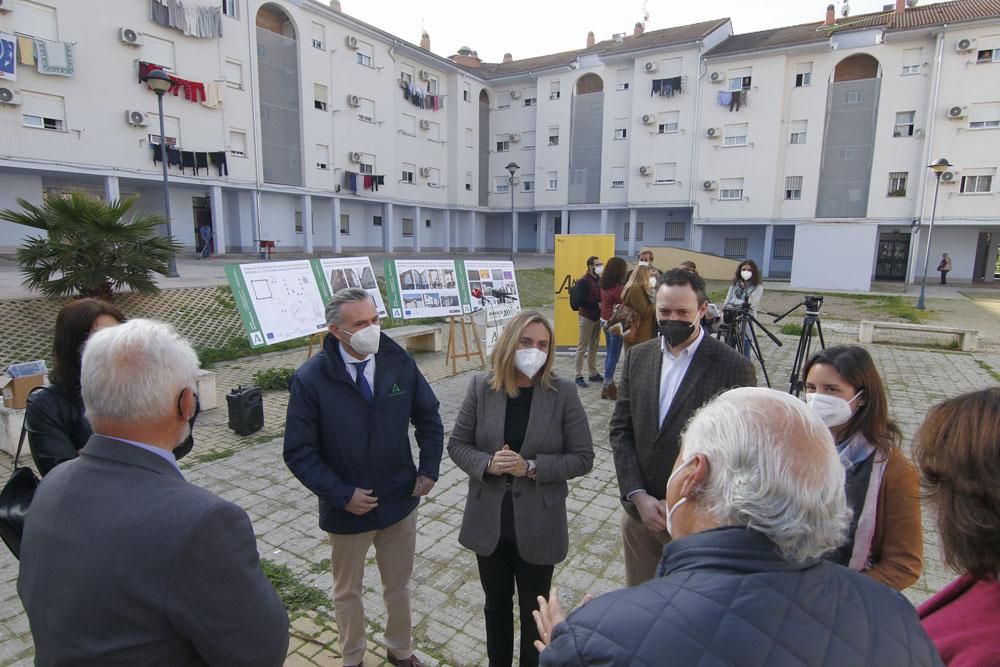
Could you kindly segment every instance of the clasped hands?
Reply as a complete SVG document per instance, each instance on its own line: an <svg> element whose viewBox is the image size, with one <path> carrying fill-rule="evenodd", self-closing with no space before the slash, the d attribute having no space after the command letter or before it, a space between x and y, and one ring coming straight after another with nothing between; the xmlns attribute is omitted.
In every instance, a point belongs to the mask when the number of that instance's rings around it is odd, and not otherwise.
<svg viewBox="0 0 1000 667"><path fill-rule="evenodd" d="M517 477L522 477L526 475L528 470L528 465L526 460L517 452L513 450L505 443L502 449L498 450L488 464L486 472L493 475L499 476L507 474Z"/></svg>
<svg viewBox="0 0 1000 667"><path fill-rule="evenodd" d="M367 489L355 488L354 492L350 500L345 507L347 511L355 515L361 516L369 512L378 506L378 498L373 495L373 489ZM428 477L420 475L416 479L415 485L411 495L414 497L419 497L426 496L433 488L435 484L434 480Z"/></svg>

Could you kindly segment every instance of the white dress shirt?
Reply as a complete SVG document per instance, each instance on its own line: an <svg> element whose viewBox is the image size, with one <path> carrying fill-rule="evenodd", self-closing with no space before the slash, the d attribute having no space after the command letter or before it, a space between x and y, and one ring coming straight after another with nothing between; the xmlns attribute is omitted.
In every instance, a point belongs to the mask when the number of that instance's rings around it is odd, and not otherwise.
<svg viewBox="0 0 1000 667"><path fill-rule="evenodd" d="M357 383L357 368L354 364L367 360L368 362L364 370L364 375L374 395L375 390L375 385L374 381L375 373L375 355L369 355L364 359L357 359L349 354L344 347L342 341L339 346L339 350L347 369L350 378Z"/></svg>
<svg viewBox="0 0 1000 667"><path fill-rule="evenodd" d="M696 324L698 331L698 335L696 339L676 356L669 350L665 338L661 338L662 358L662 364L659 395L659 423L662 427L663 421L668 412L679 387L689 367L693 357L704 337L704 331L699 320Z"/></svg>

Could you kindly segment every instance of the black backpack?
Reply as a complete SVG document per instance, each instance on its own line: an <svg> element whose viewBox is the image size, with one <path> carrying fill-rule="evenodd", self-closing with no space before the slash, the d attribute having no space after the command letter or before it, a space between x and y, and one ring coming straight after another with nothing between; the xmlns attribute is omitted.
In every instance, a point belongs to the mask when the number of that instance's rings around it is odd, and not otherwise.
<svg viewBox="0 0 1000 667"><path fill-rule="evenodd" d="M570 308L574 311L578 311L582 303L586 300L588 287L585 280L581 278L573 284L569 291Z"/></svg>

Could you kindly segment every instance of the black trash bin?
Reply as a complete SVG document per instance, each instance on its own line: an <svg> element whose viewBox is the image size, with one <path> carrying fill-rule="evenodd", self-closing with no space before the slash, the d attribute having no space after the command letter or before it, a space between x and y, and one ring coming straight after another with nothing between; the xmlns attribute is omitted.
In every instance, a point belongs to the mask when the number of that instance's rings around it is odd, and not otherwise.
<svg viewBox="0 0 1000 667"><path fill-rule="evenodd" d="M264 418L263 414L262 393L261 389L257 387L245 388L241 386L232 390L226 397L228 409L228 427L242 437L258 431L263 427Z"/></svg>

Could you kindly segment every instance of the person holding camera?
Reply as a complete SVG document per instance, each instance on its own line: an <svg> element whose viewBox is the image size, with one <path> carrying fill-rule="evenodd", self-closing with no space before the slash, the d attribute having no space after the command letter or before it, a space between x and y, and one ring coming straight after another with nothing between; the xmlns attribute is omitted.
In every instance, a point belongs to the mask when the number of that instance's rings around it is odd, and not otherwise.
<svg viewBox="0 0 1000 667"><path fill-rule="evenodd" d="M731 326L736 326L738 314L742 312L746 312L753 317L757 318L757 310L764 291L758 266L753 260L747 259L740 263L737 269L724 301L723 310L724 322ZM751 353L751 339L745 335L742 344L743 355L749 358Z"/></svg>

